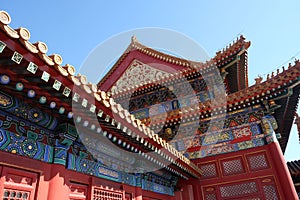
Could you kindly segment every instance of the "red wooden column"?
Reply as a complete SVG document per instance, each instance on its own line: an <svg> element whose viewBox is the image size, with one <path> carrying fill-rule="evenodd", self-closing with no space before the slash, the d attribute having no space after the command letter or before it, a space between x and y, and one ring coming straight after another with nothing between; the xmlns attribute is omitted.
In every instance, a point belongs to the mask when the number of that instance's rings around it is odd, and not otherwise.
<svg viewBox="0 0 300 200"><path fill-rule="evenodd" d="M51 170L51 176L49 182L48 200L70 199L69 198L69 188L66 184L65 181L65 177L63 176L66 172L65 167L62 165L53 164Z"/></svg>
<svg viewBox="0 0 300 200"><path fill-rule="evenodd" d="M182 191L176 191L175 193L174 191L175 199L176 200L183 200L182 195Z"/></svg>
<svg viewBox="0 0 300 200"><path fill-rule="evenodd" d="M284 158L278 142L273 142L268 145L270 154L271 154L272 158L273 165L275 169L278 176L280 183L278 184L282 187L278 189L280 189L284 196L283 199L298 199L298 197L295 189L289 172Z"/></svg>
<svg viewBox="0 0 300 200"><path fill-rule="evenodd" d="M187 200L194 200L194 196L193 187L192 185L184 185L183 188L182 195L182 199Z"/></svg>
<svg viewBox="0 0 300 200"><path fill-rule="evenodd" d="M51 173L51 165L46 163L42 163L38 161L35 161L33 162L40 163L42 167L43 168L38 170L42 170L44 171L40 174L38 187L37 190L37 199L47 199L48 195L49 187L49 181Z"/></svg>
<svg viewBox="0 0 300 200"><path fill-rule="evenodd" d="M143 200L142 193L142 188L140 187L135 187L135 196L134 200Z"/></svg>

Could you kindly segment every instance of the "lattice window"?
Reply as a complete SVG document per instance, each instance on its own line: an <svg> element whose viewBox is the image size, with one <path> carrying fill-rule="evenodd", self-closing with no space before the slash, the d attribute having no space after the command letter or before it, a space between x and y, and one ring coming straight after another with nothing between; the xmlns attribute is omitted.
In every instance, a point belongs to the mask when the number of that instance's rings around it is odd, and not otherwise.
<svg viewBox="0 0 300 200"><path fill-rule="evenodd" d="M265 185L264 187L263 185L263 190L265 195L265 199L268 200L278 200L278 199L275 187L273 186L275 185Z"/></svg>
<svg viewBox="0 0 300 200"><path fill-rule="evenodd" d="M226 197L233 197L243 195L252 194L257 192L257 186L255 182L251 182L247 183L244 183L220 187L221 196L225 198Z"/></svg>
<svg viewBox="0 0 300 200"><path fill-rule="evenodd" d="M39 176L35 173L30 172L22 170L7 167L3 167L3 168L0 181L0 198L3 200L33 200L35 195L35 190L37 182L37 176Z"/></svg>
<svg viewBox="0 0 300 200"><path fill-rule="evenodd" d="M206 194L205 196L205 200L217 200L216 194L212 193L213 194Z"/></svg>
<svg viewBox="0 0 300 200"><path fill-rule="evenodd" d="M222 163L223 167L223 171L224 175L228 175L244 173L244 169L243 167L242 160L240 159L234 159L236 160L225 161Z"/></svg>
<svg viewBox="0 0 300 200"><path fill-rule="evenodd" d="M30 195L30 192L26 191L16 190L8 189L4 189L3 198L3 200L28 200Z"/></svg>
<svg viewBox="0 0 300 200"><path fill-rule="evenodd" d="M103 188L94 187L93 190L92 196L93 195L92 199L95 200L123 200L123 192L117 191L107 190Z"/></svg>
<svg viewBox="0 0 300 200"><path fill-rule="evenodd" d="M215 177L217 176L217 172L216 165L215 163L213 163L209 164L201 165L200 168L203 172L202 177L208 178L209 177Z"/></svg>
<svg viewBox="0 0 300 200"><path fill-rule="evenodd" d="M264 154L260 154L258 155L249 156L248 158L249 166L250 166L250 170L254 171L256 170L269 168L266 158Z"/></svg>

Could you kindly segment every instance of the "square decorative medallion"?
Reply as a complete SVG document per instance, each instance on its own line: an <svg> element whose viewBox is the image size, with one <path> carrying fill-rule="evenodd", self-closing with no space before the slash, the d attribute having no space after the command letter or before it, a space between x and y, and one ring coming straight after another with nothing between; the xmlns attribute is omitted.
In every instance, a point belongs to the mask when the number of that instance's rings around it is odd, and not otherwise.
<svg viewBox="0 0 300 200"><path fill-rule="evenodd" d="M94 113L96 109L96 106L92 104L91 103L90 112Z"/></svg>
<svg viewBox="0 0 300 200"><path fill-rule="evenodd" d="M103 112L100 108L97 115L100 117L102 117L104 112L104 110Z"/></svg>
<svg viewBox="0 0 300 200"><path fill-rule="evenodd" d="M4 42L0 41L0 53L2 53L6 46L6 44Z"/></svg>
<svg viewBox="0 0 300 200"><path fill-rule="evenodd" d="M83 107L87 107L88 102L87 99L83 99L82 101L82 105Z"/></svg>
<svg viewBox="0 0 300 200"><path fill-rule="evenodd" d="M39 67L35 64L31 62L30 62L27 68L28 71L34 74L35 74L38 68Z"/></svg>
<svg viewBox="0 0 300 200"><path fill-rule="evenodd" d="M78 101L80 97L81 96L77 93L75 93L73 97L73 99L75 102L79 102Z"/></svg>
<svg viewBox="0 0 300 200"><path fill-rule="evenodd" d="M14 52L13 56L12 56L11 60L18 64L20 64L22 60L23 56L17 52Z"/></svg>
<svg viewBox="0 0 300 200"><path fill-rule="evenodd" d="M55 79L53 86L54 89L58 91L59 91L60 88L62 84L60 81L56 80Z"/></svg>
<svg viewBox="0 0 300 200"><path fill-rule="evenodd" d="M67 97L70 95L71 91L71 89L67 87L65 87L63 91L63 95Z"/></svg>
<svg viewBox="0 0 300 200"><path fill-rule="evenodd" d="M45 71L44 71L41 78L43 80L46 82L48 82L50 77L50 74Z"/></svg>

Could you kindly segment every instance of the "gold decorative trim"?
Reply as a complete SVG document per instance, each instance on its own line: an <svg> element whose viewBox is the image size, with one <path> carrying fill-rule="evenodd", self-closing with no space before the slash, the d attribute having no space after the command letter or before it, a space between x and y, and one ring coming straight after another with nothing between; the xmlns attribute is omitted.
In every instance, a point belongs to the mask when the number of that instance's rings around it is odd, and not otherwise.
<svg viewBox="0 0 300 200"><path fill-rule="evenodd" d="M270 178L266 178L268 179L263 179L262 182L264 183L268 183L272 181Z"/></svg>
<svg viewBox="0 0 300 200"><path fill-rule="evenodd" d="M275 180L274 176L272 175L266 175L262 176L257 176L250 178L242 179L231 181L220 182L206 185L202 185L201 188L202 188L201 190L203 191L203 188L208 187L218 186L227 184L236 183L252 180L262 179L267 178L273 178Z"/></svg>
<svg viewBox="0 0 300 200"><path fill-rule="evenodd" d="M210 188L206 188L205 192L206 191L207 192L211 192L216 190L212 187L208 187Z"/></svg>

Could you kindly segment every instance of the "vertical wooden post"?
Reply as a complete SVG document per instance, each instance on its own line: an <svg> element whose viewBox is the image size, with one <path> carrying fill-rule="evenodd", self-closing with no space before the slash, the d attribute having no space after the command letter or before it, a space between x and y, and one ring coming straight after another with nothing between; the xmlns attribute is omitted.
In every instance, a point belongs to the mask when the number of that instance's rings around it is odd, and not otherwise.
<svg viewBox="0 0 300 200"><path fill-rule="evenodd" d="M277 186L281 186L280 190L283 194L284 195L283 199L298 199L298 197L295 189L289 172L284 158L278 142L274 142L268 145L270 150L269 152L270 152L272 157L273 165L275 169L280 182Z"/></svg>
<svg viewBox="0 0 300 200"><path fill-rule="evenodd" d="M140 187L136 187L135 190L135 195L134 200L142 200L143 199L142 194L142 188Z"/></svg>
<svg viewBox="0 0 300 200"><path fill-rule="evenodd" d="M63 165L53 164L52 166L51 173L51 177L49 181L49 187L48 196L48 200L68 199L69 199L69 192L70 194L69 188L66 184L64 175L66 172L65 173L65 168Z"/></svg>

